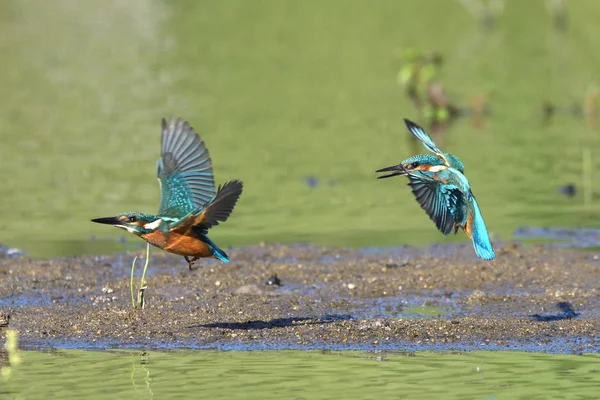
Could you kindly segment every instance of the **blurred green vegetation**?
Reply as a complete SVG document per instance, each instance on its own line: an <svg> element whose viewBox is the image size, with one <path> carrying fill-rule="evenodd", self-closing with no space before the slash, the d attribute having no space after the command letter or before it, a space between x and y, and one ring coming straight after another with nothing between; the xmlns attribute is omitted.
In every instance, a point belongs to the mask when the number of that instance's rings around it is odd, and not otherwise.
<svg viewBox="0 0 600 400"><path fill-rule="evenodd" d="M450 240L467 241L463 234L445 240L421 210L403 180L376 181L374 170L397 162L423 149L411 145L402 118L421 120L396 78L403 64L402 53L412 49L444 56L438 76L451 100L465 106L478 96L484 96L492 111L483 128L476 128L465 118L434 137L440 147L461 157L489 229L495 238L508 239L517 226L597 226L600 204L595 194L585 207L581 193L570 199L557 193L557 187L567 183L581 184L582 147L591 149L593 183L599 173L597 151L600 140L597 129L582 119L558 113L550 123L543 124L543 103L550 102L565 106L581 100L598 78L600 62L600 3L592 0L567 3L567 30L555 28L556 20L544 1L508 1L492 25L483 23L457 1L386 0L373 3L357 0L302 1L280 0L247 1L107 2L101 0L37 2L6 1L0 2L0 48L2 52L0 116L0 181L3 185L0 213L3 224L0 241L39 256L100 252L120 248L115 244L89 243L90 235L115 238L126 233L89 223L89 219L125 211L156 211L159 199L154 165L159 153L161 116L175 115L187 118L206 142L213 158L216 182L238 177L245 182L244 192L230 220L210 233L222 247L267 242L309 242L331 245L370 245L423 244Z"/></svg>

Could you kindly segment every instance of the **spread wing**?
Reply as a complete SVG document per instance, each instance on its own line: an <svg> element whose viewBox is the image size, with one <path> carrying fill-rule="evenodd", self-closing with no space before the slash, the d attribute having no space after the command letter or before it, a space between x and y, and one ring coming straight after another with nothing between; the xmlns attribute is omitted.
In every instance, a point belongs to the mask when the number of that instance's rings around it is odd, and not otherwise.
<svg viewBox="0 0 600 400"><path fill-rule="evenodd" d="M408 173L409 181L412 191L421 207L444 235L451 233L454 228L455 222L460 222L463 218L463 212L464 204L462 193L456 186L449 184L444 184L422 173L416 175L414 171Z"/></svg>
<svg viewBox="0 0 600 400"><path fill-rule="evenodd" d="M436 145L430 137L425 131L425 130L415 123L407 119L404 119L406 125L409 130L417 139L421 141L426 149L434 153L444 162L446 166L451 166L445 155Z"/></svg>
<svg viewBox="0 0 600 400"><path fill-rule="evenodd" d="M170 227L170 230L186 234L192 229L199 233L206 234L210 228L217 225L221 222L225 222L231 214L242 192L243 184L240 180L232 180L219 187L216 196L206 205L193 211L181 218Z"/></svg>
<svg viewBox="0 0 600 400"><path fill-rule="evenodd" d="M225 183L222 187L220 186L213 201L210 202L195 219L194 230L206 234L210 228L219 224L219 222L224 222L228 219L242 192L243 188L243 183L239 180L233 180Z"/></svg>
<svg viewBox="0 0 600 400"><path fill-rule="evenodd" d="M208 151L199 136L187 122L181 119L170 118L168 122L162 118L161 156L157 162L157 173L161 190L161 201L158 214L162 216L181 217L206 204L215 197L215 188L211 161Z"/></svg>

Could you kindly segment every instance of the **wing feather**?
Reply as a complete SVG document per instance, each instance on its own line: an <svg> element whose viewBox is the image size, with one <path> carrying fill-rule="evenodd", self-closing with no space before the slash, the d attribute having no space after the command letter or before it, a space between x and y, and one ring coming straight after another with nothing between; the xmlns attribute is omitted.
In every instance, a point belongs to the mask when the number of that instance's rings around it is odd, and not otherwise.
<svg viewBox="0 0 600 400"><path fill-rule="evenodd" d="M442 160L446 166L451 166L449 161L446 157L444 153L439 149L429 135L425 131L425 130L415 123L407 119L404 119L406 125L411 134L421 141L426 149L436 154L436 156Z"/></svg>
<svg viewBox="0 0 600 400"><path fill-rule="evenodd" d="M163 118L162 123L161 156L157 163L157 173L161 190L161 201L158 213L160 215L174 217L181 217L188 214L194 210L204 206L216 195L211 160L207 148L199 136L187 122L180 118L170 118L168 122Z"/></svg>
<svg viewBox="0 0 600 400"><path fill-rule="evenodd" d="M231 214L243 190L243 183L239 179L226 182L223 186L220 186L215 197L198 216L195 220L194 229L205 234L211 228L217 225L221 222L225 222Z"/></svg>
<svg viewBox="0 0 600 400"><path fill-rule="evenodd" d="M423 174L417 175L412 172L408 173L409 183L417 201L430 218L435 224L438 230L446 235L452 232L456 222L462 220L461 211L462 195L459 189L453 185L444 184Z"/></svg>

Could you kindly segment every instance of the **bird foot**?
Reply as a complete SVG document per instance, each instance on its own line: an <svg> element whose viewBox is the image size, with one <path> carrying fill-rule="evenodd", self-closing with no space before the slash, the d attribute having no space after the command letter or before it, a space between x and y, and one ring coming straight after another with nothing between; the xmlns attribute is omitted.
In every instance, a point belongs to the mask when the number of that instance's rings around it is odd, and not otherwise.
<svg viewBox="0 0 600 400"><path fill-rule="evenodd" d="M184 256L185 259L188 263L188 267L190 271L195 269L193 266L198 258L196 257L190 259L186 256Z"/></svg>

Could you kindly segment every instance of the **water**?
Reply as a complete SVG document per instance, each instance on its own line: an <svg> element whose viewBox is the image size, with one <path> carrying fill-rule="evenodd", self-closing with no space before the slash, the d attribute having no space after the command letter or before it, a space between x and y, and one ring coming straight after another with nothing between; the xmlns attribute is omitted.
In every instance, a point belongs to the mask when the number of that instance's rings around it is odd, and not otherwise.
<svg viewBox="0 0 600 400"><path fill-rule="evenodd" d="M402 180L375 181L375 169L395 163L421 149L410 144L402 118L420 119L396 82L401 49L437 50L445 57L441 79L453 100L465 106L479 93L487 96L493 113L484 130L476 129L465 119L437 138L440 146L461 156L493 237L508 239L519 226L595 227L599 207L595 192L589 205L582 205L582 148L592 149L592 182L599 168L595 153L600 137L592 123L560 113L546 126L541 121L541 106L547 100L565 107L579 101L597 82L600 4L591 0L567 3L568 29L564 34L554 29L544 1L508 2L493 28L487 29L458 2L382 1L375 5L356 0L241 2L139 0L133 3L61 0L52 3L5 0L0 6L0 48L2 52L0 116L0 181L4 184L0 215L4 215L0 242L22 248L36 257L123 251L123 244L100 241L88 245L90 236L119 238L124 232L88 222L90 218L131 210L154 212L159 202L154 166L159 150L160 117L173 114L187 117L206 141L214 161L217 182L238 177L247 184L231 220L214 230L214 240L223 246L285 241L354 246L416 244L467 240L462 236L443 239L422 212ZM558 192L560 186L573 183L578 190L572 199Z"/></svg>
<svg viewBox="0 0 600 400"><path fill-rule="evenodd" d="M597 398L600 372L598 355L552 355L517 352L473 352L469 353L322 351L268 351L246 352L217 351L127 352L120 351L92 352L77 350L60 350L47 352L21 351L22 361L1 384L0 394L17 398L85 398L104 399L139 398L143 399L188 398L233 399L336 399L343 398L362 399L385 398L427 399L546 399L552 398L577 399Z"/></svg>

